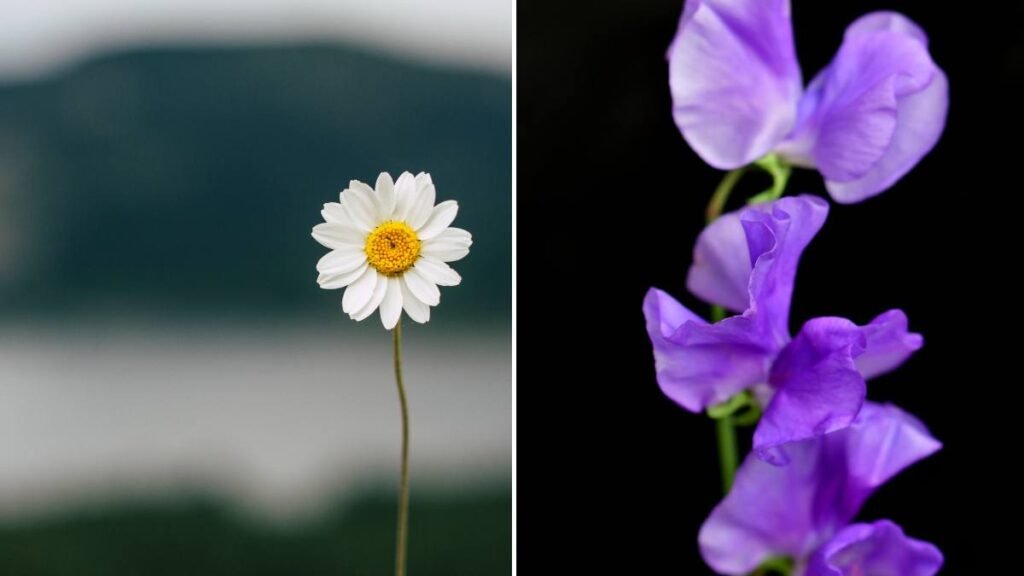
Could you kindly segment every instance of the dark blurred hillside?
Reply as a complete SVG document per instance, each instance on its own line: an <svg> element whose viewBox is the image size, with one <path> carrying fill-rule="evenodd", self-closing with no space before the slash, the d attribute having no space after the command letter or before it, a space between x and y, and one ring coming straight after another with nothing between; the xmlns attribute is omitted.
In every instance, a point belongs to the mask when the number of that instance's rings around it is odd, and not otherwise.
<svg viewBox="0 0 1024 576"><path fill-rule="evenodd" d="M455 224L474 233L475 245L469 257L455 266L465 279L461 287L445 290L435 320L506 321L511 311L511 80L410 64L341 47L308 46L242 49L159 49L102 57L38 82L0 86L0 313L6 316L57 317L119 313L142 316L255 318L316 317L340 308L341 291L319 291L314 266L324 250L308 235L324 202L333 201L351 178L373 182L379 171L431 171L441 199L457 198L462 209Z"/></svg>
<svg viewBox="0 0 1024 576"><path fill-rule="evenodd" d="M248 519L220 500L199 496L163 501L131 501L12 524L0 523L0 574L16 576L58 576L215 575L219 576L340 575L369 576L393 574L395 500L389 494L369 493L332 508L315 521L280 530ZM423 576L497 576L511 574L511 492L507 486L487 486L468 493L421 491L413 498L410 511L409 572Z"/></svg>

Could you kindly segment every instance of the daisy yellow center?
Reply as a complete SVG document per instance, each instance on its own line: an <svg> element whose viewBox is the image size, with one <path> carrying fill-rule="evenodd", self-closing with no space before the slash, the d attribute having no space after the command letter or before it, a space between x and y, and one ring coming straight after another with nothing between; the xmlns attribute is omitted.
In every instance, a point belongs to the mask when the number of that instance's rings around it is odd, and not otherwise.
<svg viewBox="0 0 1024 576"><path fill-rule="evenodd" d="M413 266L420 254L421 248L421 242L415 232L408 224L398 221L386 221L373 229L367 237L364 249L369 263L379 272L388 276L400 274Z"/></svg>

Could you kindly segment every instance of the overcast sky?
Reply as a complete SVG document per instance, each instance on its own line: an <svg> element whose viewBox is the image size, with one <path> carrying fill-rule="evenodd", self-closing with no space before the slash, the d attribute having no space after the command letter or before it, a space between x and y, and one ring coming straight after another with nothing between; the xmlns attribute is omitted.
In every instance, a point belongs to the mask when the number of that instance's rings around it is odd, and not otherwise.
<svg viewBox="0 0 1024 576"><path fill-rule="evenodd" d="M0 79L36 76L95 53L121 47L193 43L242 44L257 42L320 39L346 41L419 59L506 72L511 71L513 0L0 0Z"/></svg>

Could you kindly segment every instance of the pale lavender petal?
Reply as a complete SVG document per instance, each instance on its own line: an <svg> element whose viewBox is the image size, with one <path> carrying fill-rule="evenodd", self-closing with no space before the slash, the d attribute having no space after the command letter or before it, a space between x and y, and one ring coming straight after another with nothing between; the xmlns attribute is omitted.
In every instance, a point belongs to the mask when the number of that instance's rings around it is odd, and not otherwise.
<svg viewBox="0 0 1024 576"><path fill-rule="evenodd" d="M866 380L896 369L911 355L923 346L923 338L920 334L909 332L907 316L900 310L890 310L877 317L863 328L867 343L863 354L857 357L855 362L858 369Z"/></svg>
<svg viewBox="0 0 1024 576"><path fill-rule="evenodd" d="M709 565L721 574L747 574L770 556L785 555L804 559L851 521L867 498L877 487L907 466L935 452L941 446L916 419L895 407L866 402L853 424L844 430L788 445L786 449L790 460L788 466L774 466L749 454L738 471L731 491L714 510L701 528L699 539L702 554Z"/></svg>
<svg viewBox="0 0 1024 576"><path fill-rule="evenodd" d="M670 85L673 101L673 116L685 139L708 164L721 169L729 169L744 165L766 154L789 133L793 126L802 86L801 75L794 48L789 0L687 0L677 32L668 52Z"/></svg>
<svg viewBox="0 0 1024 576"><path fill-rule="evenodd" d="M843 529L820 548L811 559L803 576L932 576L938 572L943 563L943 555L933 544L907 537L901 528L891 521L882 520L871 524L854 524Z"/></svg>
<svg viewBox="0 0 1024 576"><path fill-rule="evenodd" d="M885 190L912 168L936 143L943 129L948 105L948 86L945 76L929 56L925 34L915 23L896 13L880 12L862 17L847 29L843 44L833 61L813 79L801 101L795 131L775 149L793 164L816 167L825 177L828 190L836 201L846 203L857 202Z"/></svg>
<svg viewBox="0 0 1024 576"><path fill-rule="evenodd" d="M779 355L772 368L769 380L776 393L766 408L754 435L753 446L761 458L776 464L785 464L787 457L786 452L777 448L789 443L816 437L849 426L860 410L866 394L865 380L856 367L853 359L863 352L866 343L862 328L843 318L818 318L807 322L795 338Z"/></svg>
<svg viewBox="0 0 1024 576"><path fill-rule="evenodd" d="M921 27L902 14L890 11L876 11L862 16L849 25L844 34L844 41L857 34L868 34L881 31L892 31L908 36L927 46L928 42L927 35Z"/></svg>
<svg viewBox="0 0 1024 576"><path fill-rule="evenodd" d="M708 324L662 291L652 288L645 298L643 307L649 336L654 348L656 378L663 392L671 399L687 410L698 412L711 405L725 401L733 395L754 384L765 380L769 364L774 352L762 345L750 319L741 316L726 319L715 324Z"/></svg>
<svg viewBox="0 0 1024 576"><path fill-rule="evenodd" d="M831 196L839 203L855 203L875 195L887 189L913 168L937 143L944 129L948 110L948 81L942 70L936 70L935 76L928 88L900 100L897 111L898 121L889 147L873 168L857 180L842 182L826 180L826 186Z"/></svg>
<svg viewBox="0 0 1024 576"><path fill-rule="evenodd" d="M750 305L749 284L752 266L746 235L738 213L734 212L723 215L707 226L699 236L693 254L693 262L688 272L687 287L691 292L709 303L720 305L729 310L740 313L746 310Z"/></svg>
<svg viewBox="0 0 1024 576"><path fill-rule="evenodd" d="M780 198L781 199L747 209L740 216L747 238L750 259L754 264L749 283L750 310L756 315L758 323L766 332L766 338L780 348L789 341L789 309L799 260L805 248L823 225L828 213L828 204L823 199L807 195Z"/></svg>

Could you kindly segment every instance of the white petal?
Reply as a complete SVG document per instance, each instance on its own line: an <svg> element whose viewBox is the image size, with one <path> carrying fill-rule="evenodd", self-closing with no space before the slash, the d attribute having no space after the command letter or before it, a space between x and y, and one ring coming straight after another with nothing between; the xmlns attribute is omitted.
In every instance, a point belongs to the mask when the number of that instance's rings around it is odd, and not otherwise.
<svg viewBox="0 0 1024 576"><path fill-rule="evenodd" d="M472 235L467 231L460 228L450 227L443 230L424 244L441 243L449 243L464 247L468 247L472 245Z"/></svg>
<svg viewBox="0 0 1024 576"><path fill-rule="evenodd" d="M351 318L357 321L362 321L371 315L378 307L382 302L386 293L387 283L388 278L384 275L378 274L376 284L374 287L372 295L366 305L361 309L349 315Z"/></svg>
<svg viewBox="0 0 1024 576"><path fill-rule="evenodd" d="M418 323L422 324L428 322L430 317L430 307L419 299L411 292L406 283L403 281L400 283L402 291L402 299L403 308L411 319Z"/></svg>
<svg viewBox="0 0 1024 576"><path fill-rule="evenodd" d="M434 205L436 194L433 184L429 184L421 190L418 190L413 203L408 212L404 220L411 227L416 230L422 227L430 216Z"/></svg>
<svg viewBox="0 0 1024 576"><path fill-rule="evenodd" d="M321 273L334 274L339 274L346 273L357 268L361 264L366 263L366 255L362 250L351 248L346 246L332 251L323 256L317 263L317 271Z"/></svg>
<svg viewBox="0 0 1024 576"><path fill-rule="evenodd" d="M455 286L461 283L461 276L445 263L424 257L419 259L416 263L414 267L427 280L441 286Z"/></svg>
<svg viewBox="0 0 1024 576"><path fill-rule="evenodd" d="M422 240L430 239L436 236L450 225L457 215L458 209L457 201L449 200L440 203L433 207L431 215L423 226L417 230L417 236Z"/></svg>
<svg viewBox="0 0 1024 576"><path fill-rule="evenodd" d="M417 181L409 172L403 172L400 176L396 185L396 206L392 216L394 220L405 221L412 206L418 196L417 191Z"/></svg>
<svg viewBox="0 0 1024 576"><path fill-rule="evenodd" d="M312 233L312 237L323 246L333 249L343 246L349 246L357 248L362 248L365 244L365 234L355 229L342 224L326 222L314 226Z"/></svg>
<svg viewBox="0 0 1024 576"><path fill-rule="evenodd" d="M472 238L469 232L458 228L447 228L430 240L424 240L422 248L422 255L445 262L455 261L465 257L469 253L469 248L472 244Z"/></svg>
<svg viewBox="0 0 1024 576"><path fill-rule="evenodd" d="M375 201L373 189L363 183L354 180L350 182L350 187L343 192L341 198L341 204L357 228L370 230L378 224Z"/></svg>
<svg viewBox="0 0 1024 576"><path fill-rule="evenodd" d="M348 286L343 296L342 305L343 311L350 314L354 311L360 309L365 306L372 296L377 280L377 275L376 270L368 266L364 273Z"/></svg>
<svg viewBox="0 0 1024 576"><path fill-rule="evenodd" d="M394 211L396 200L395 186L391 176L386 172L382 172L379 176L376 182L376 188L377 216L380 222L390 219Z"/></svg>
<svg viewBox="0 0 1024 576"><path fill-rule="evenodd" d="M414 268L405 271L402 277L407 286L416 298L428 305L433 306L439 304L440 296L440 292L436 285L425 278Z"/></svg>
<svg viewBox="0 0 1024 576"><path fill-rule="evenodd" d="M321 273L317 280L321 289L336 289L345 287L361 276L365 271L368 265L365 261L361 266L350 272L341 274L327 274Z"/></svg>
<svg viewBox="0 0 1024 576"><path fill-rule="evenodd" d="M423 250L422 255L444 262L451 262L460 260L469 254L469 248L446 246L433 246L429 250L425 247Z"/></svg>
<svg viewBox="0 0 1024 576"><path fill-rule="evenodd" d="M325 222L334 223L350 223L342 208L340 203L333 203L325 203L321 214Z"/></svg>
<svg viewBox="0 0 1024 576"><path fill-rule="evenodd" d="M399 278L389 277L387 280L387 286L385 295L380 305L381 319L383 325L385 329L390 330L394 328L400 318L403 304L402 291Z"/></svg>
<svg viewBox="0 0 1024 576"><path fill-rule="evenodd" d="M417 190L420 191L424 190L426 186L432 184L432 178L430 174L425 172L421 172L416 175L415 179Z"/></svg>

